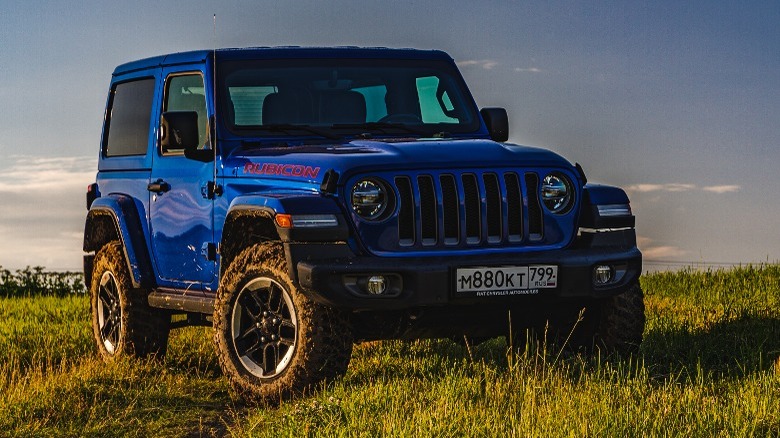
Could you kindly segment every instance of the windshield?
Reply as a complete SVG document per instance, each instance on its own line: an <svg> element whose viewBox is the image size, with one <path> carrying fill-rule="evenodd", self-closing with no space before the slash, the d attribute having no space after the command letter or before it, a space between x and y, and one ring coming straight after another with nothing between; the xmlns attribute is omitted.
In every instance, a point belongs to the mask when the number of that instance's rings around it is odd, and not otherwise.
<svg viewBox="0 0 780 438"><path fill-rule="evenodd" d="M220 67L220 94L228 99L222 99L223 118L228 129L239 135L265 136L296 135L342 136L367 134L384 135L443 135L478 131L480 126L473 102L459 74L451 64L441 60L355 59L276 59L270 60L225 62Z"/></svg>

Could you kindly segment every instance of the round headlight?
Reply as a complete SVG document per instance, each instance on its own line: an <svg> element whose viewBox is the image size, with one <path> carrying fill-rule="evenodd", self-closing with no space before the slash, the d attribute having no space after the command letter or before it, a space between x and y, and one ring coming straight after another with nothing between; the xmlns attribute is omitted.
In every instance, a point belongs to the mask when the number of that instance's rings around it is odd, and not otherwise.
<svg viewBox="0 0 780 438"><path fill-rule="evenodd" d="M386 190L381 183L368 179L358 181L353 187L351 194L351 199L352 207L356 214L366 219L370 220L379 218L384 212L388 203L388 198Z"/></svg>
<svg viewBox="0 0 780 438"><path fill-rule="evenodd" d="M541 197L546 207L553 213L561 214L566 212L573 202L573 196L571 184L567 178L562 175L556 174L548 174L543 180L541 190Z"/></svg>

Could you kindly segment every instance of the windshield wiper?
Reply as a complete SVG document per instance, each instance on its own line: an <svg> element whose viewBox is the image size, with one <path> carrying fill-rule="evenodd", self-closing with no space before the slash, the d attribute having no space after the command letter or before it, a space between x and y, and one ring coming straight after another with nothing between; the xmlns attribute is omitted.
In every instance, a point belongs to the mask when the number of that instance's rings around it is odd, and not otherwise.
<svg viewBox="0 0 780 438"><path fill-rule="evenodd" d="M343 124L333 124L330 128L335 130L348 129L352 129L374 131L376 131L387 134L389 130L399 130L404 132L422 135L429 135L429 133L423 130L419 129L400 123L370 122L365 123Z"/></svg>
<svg viewBox="0 0 780 438"><path fill-rule="evenodd" d="M341 139L342 137L334 134L308 125L300 124L270 124L266 125L262 125L252 126L251 129L256 130L263 130L271 132L279 132L288 134L292 131L304 131L325 138L333 140Z"/></svg>

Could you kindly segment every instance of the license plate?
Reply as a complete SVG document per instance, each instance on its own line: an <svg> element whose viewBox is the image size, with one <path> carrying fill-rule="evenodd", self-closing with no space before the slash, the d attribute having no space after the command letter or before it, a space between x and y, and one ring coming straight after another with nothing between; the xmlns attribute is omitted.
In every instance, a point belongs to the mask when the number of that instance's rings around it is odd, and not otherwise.
<svg viewBox="0 0 780 438"><path fill-rule="evenodd" d="M456 270L456 293L473 293L479 296L493 296L526 295L538 294L541 289L557 288L557 265L532 265L530 266L507 266L493 267L461 268Z"/></svg>

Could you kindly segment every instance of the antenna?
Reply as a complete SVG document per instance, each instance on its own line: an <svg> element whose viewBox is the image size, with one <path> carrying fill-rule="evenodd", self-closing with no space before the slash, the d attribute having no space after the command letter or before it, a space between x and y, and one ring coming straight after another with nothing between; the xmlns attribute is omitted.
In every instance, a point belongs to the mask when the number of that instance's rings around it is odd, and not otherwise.
<svg viewBox="0 0 780 438"><path fill-rule="evenodd" d="M212 115L213 125L210 132L213 132L212 147L214 155L213 166L213 177L215 192L215 198L218 187L217 173L218 175L217 150L217 105L216 64L217 38L217 25L216 14L213 14L213 32L214 42L212 57L212 95L213 113Z"/></svg>

